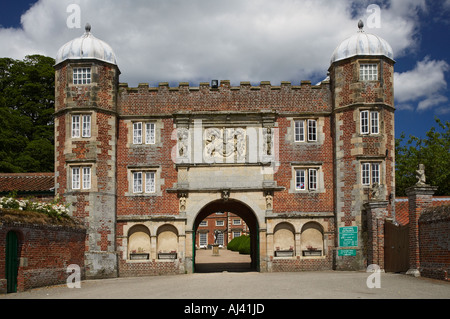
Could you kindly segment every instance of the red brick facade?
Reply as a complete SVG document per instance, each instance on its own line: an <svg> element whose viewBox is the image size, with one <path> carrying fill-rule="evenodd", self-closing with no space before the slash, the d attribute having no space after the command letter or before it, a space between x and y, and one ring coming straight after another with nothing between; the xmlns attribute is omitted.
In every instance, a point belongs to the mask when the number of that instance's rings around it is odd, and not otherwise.
<svg viewBox="0 0 450 319"><path fill-rule="evenodd" d="M244 81L233 87L228 79L220 81L217 86L201 83L194 87L185 82L173 87L164 82L153 88L144 83L135 88L119 82L119 69L115 64L93 59L65 59L56 64L56 189L72 206L72 216L82 219L89 230L86 245L86 273L88 277L106 277L192 271L200 221L211 213L226 211L245 219L252 239L252 266L261 271L273 271L315 269L363 269L372 256L367 255L362 239L372 221L363 221L364 204L370 201L381 202L384 217L391 217L394 195L394 153L393 59L382 55L370 56L353 56L331 63L328 79L314 86L310 81L282 82L278 86L264 81L256 85ZM339 236L345 227L357 227L357 242L340 248ZM72 84L74 68L88 68L93 82L85 85ZM376 80L364 81L359 78L360 64L375 64L379 75ZM363 112L370 114L371 133L361 132ZM275 256L279 247L293 250L292 256L287 258ZM90 125L89 135L73 137L74 131L84 129L85 122ZM320 254L311 258L302 252L312 245ZM364 184L363 165L372 169L370 181ZM163 254L173 254L171 259L161 260ZM374 184L381 184L374 198ZM78 187L87 180L88 187Z"/></svg>
<svg viewBox="0 0 450 319"><path fill-rule="evenodd" d="M450 240L449 236L450 232L450 205L435 207L427 209L419 218L419 229L420 269L421 276L450 281L449 272L450 274L450 251L449 246Z"/></svg>
<svg viewBox="0 0 450 319"><path fill-rule="evenodd" d="M80 266L80 279L84 279L84 259L86 230L82 228L67 227L54 225L41 225L28 223L13 223L3 222L0 227L0 293L6 293L5 262L6 258L5 241L9 232L15 232L18 238L18 256L19 260L17 278L17 291L23 291L34 288L39 287L66 283L68 276L68 266L73 264Z"/></svg>

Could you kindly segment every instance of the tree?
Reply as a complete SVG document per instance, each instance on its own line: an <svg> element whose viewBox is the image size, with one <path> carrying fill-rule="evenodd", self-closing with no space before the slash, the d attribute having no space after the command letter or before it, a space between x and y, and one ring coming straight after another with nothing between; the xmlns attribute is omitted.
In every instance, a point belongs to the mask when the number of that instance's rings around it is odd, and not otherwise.
<svg viewBox="0 0 450 319"><path fill-rule="evenodd" d="M415 172L419 163L425 165L426 183L438 187L435 195L450 195L450 122L446 120L445 124L436 117L436 121L442 132L433 127L426 133L426 138L421 139L413 136L409 137L408 141L404 144L405 135L403 132L398 140L396 138L396 196L406 196L405 189L416 184Z"/></svg>
<svg viewBox="0 0 450 319"><path fill-rule="evenodd" d="M53 66L55 62L52 58L39 55L27 56L23 61L9 58L0 58L0 172L40 172L53 171L54 165L54 127L53 123L54 103L54 71Z"/></svg>

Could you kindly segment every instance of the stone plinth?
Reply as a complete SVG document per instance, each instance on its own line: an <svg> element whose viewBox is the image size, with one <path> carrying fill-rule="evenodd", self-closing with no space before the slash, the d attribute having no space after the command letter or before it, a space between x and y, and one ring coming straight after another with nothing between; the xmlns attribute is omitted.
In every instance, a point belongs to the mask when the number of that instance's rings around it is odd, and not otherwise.
<svg viewBox="0 0 450 319"><path fill-rule="evenodd" d="M217 244L213 244L212 247L212 255L215 256L219 256L219 245Z"/></svg>

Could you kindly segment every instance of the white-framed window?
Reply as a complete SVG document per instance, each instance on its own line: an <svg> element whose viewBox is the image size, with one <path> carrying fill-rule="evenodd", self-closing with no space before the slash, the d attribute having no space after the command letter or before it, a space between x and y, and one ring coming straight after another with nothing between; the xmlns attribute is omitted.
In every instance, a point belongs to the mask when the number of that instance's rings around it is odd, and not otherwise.
<svg viewBox="0 0 450 319"><path fill-rule="evenodd" d="M204 227L207 226L207 220L202 220L199 225L200 226Z"/></svg>
<svg viewBox="0 0 450 319"><path fill-rule="evenodd" d="M72 167L72 189L80 189L80 168L78 167Z"/></svg>
<svg viewBox="0 0 450 319"><path fill-rule="evenodd" d="M241 225L241 220L239 219L233 219L233 225Z"/></svg>
<svg viewBox="0 0 450 319"><path fill-rule="evenodd" d="M82 84L90 84L91 82L91 68L87 67L83 67L85 68L74 68L73 71L73 84L77 85Z"/></svg>
<svg viewBox="0 0 450 319"><path fill-rule="evenodd" d="M370 134L379 134L379 112L377 111L362 110L361 112L360 110L360 130L361 134L365 135Z"/></svg>
<svg viewBox="0 0 450 319"><path fill-rule="evenodd" d="M72 115L72 134L71 134L73 138L81 137L80 136L80 115Z"/></svg>
<svg viewBox="0 0 450 319"><path fill-rule="evenodd" d="M302 120L298 120L296 121L295 122L295 141L298 142L303 142L305 141L304 126L304 121Z"/></svg>
<svg viewBox="0 0 450 319"><path fill-rule="evenodd" d="M295 142L316 142L317 140L317 120L313 119L308 119L306 120L295 120L294 123L294 138Z"/></svg>
<svg viewBox="0 0 450 319"><path fill-rule="evenodd" d="M82 118L82 137L90 137L91 135L91 115L83 115Z"/></svg>
<svg viewBox="0 0 450 319"><path fill-rule="evenodd" d="M360 112L360 118L361 134L369 134L369 111L365 110Z"/></svg>
<svg viewBox="0 0 450 319"><path fill-rule="evenodd" d="M234 231L236 230L232 231L232 238L240 237L241 235L241 231Z"/></svg>
<svg viewBox="0 0 450 319"><path fill-rule="evenodd" d="M216 226L224 226L224 220L216 220Z"/></svg>
<svg viewBox="0 0 450 319"><path fill-rule="evenodd" d="M308 184L309 190L316 190L317 188L317 170L315 169L309 169L308 172L309 182Z"/></svg>
<svg viewBox="0 0 450 319"><path fill-rule="evenodd" d="M224 234L223 232L219 232L217 235L217 242L218 244L223 246L224 242Z"/></svg>
<svg viewBox="0 0 450 319"><path fill-rule="evenodd" d="M83 179L82 188L85 189L90 189L91 187L91 168L89 167L83 167L82 170L82 175Z"/></svg>
<svg viewBox="0 0 450 319"><path fill-rule="evenodd" d="M145 175L145 193L155 193L156 190L155 185L155 172L146 172Z"/></svg>
<svg viewBox="0 0 450 319"><path fill-rule="evenodd" d="M318 188L318 182L317 169L313 168L306 169L300 168L299 169L295 169L295 189L298 190L317 190Z"/></svg>
<svg viewBox="0 0 450 319"><path fill-rule="evenodd" d="M133 123L133 144L142 144L142 122L135 122L137 123Z"/></svg>
<svg viewBox="0 0 450 319"><path fill-rule="evenodd" d="M155 144L155 123L146 123L145 126L146 127L145 134L145 143L148 144Z"/></svg>
<svg viewBox="0 0 450 319"><path fill-rule="evenodd" d="M308 120L308 141L317 141L317 121L315 120Z"/></svg>
<svg viewBox="0 0 450 319"><path fill-rule="evenodd" d="M134 172L133 175L133 193L142 193L142 172Z"/></svg>
<svg viewBox="0 0 450 319"><path fill-rule="evenodd" d="M378 134L379 132L379 112L375 111L371 111L370 113L371 125L371 134Z"/></svg>
<svg viewBox="0 0 450 319"><path fill-rule="evenodd" d="M361 166L361 179L362 185L368 186L372 185L376 183L380 184L380 163L362 163Z"/></svg>
<svg viewBox="0 0 450 319"><path fill-rule="evenodd" d="M72 138L79 138L81 137L86 138L91 137L91 115L89 114L85 114L81 115L79 114L74 114L73 116L72 114L72 119L71 134Z"/></svg>
<svg viewBox="0 0 450 319"><path fill-rule="evenodd" d="M305 178L306 174L306 170L304 169L296 169L295 171L296 175L295 186L296 190L306 190L306 182Z"/></svg>
<svg viewBox="0 0 450 319"><path fill-rule="evenodd" d="M155 123L134 122L133 125L133 144L155 144L155 139L156 141L155 134Z"/></svg>
<svg viewBox="0 0 450 319"><path fill-rule="evenodd" d="M133 193L144 193L148 194L155 193L156 191L155 172L147 172L137 171L139 172L134 172L132 173L133 179Z"/></svg>
<svg viewBox="0 0 450 319"><path fill-rule="evenodd" d="M75 190L84 189L84 190L92 188L91 187L91 167L71 167L71 173L72 189Z"/></svg>
<svg viewBox="0 0 450 319"><path fill-rule="evenodd" d="M205 233L201 232L203 233L199 233L199 244L202 248L202 246L207 246L208 242L207 233Z"/></svg>
<svg viewBox="0 0 450 319"><path fill-rule="evenodd" d="M378 79L378 65L375 63L363 63L365 64L360 64L360 81L377 81Z"/></svg>

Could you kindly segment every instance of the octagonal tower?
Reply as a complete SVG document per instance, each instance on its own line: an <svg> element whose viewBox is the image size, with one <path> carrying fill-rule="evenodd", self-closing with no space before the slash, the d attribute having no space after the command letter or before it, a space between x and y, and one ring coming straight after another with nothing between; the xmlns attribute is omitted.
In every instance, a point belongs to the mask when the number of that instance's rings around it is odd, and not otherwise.
<svg viewBox="0 0 450 319"><path fill-rule="evenodd" d="M371 256L382 249L381 245L371 248L371 241L381 237L383 229L375 230L367 226L372 217L367 205L376 203L376 207L381 208L382 214L374 219L383 219L393 214L395 183L394 159L395 153L394 120L394 94L393 90L394 64L392 48L384 39L364 31L362 21L358 23L359 30L340 44L333 53L329 70L333 105L335 157L335 201L337 236L336 269L362 269L365 262L374 263ZM376 238L372 238L371 231Z"/></svg>
<svg viewBox="0 0 450 319"><path fill-rule="evenodd" d="M63 45L57 52L55 70L55 180L56 192L70 204L72 216L81 220L87 227L86 249L84 270L87 278L104 278L117 276L117 266L115 240L116 185L115 180L116 164L117 98L118 80L120 72L116 62L115 54L109 45L93 36L91 32L91 26L87 24L83 35Z"/></svg>

